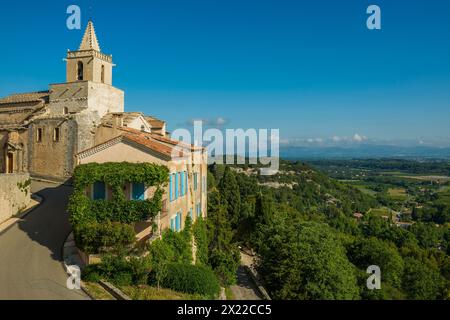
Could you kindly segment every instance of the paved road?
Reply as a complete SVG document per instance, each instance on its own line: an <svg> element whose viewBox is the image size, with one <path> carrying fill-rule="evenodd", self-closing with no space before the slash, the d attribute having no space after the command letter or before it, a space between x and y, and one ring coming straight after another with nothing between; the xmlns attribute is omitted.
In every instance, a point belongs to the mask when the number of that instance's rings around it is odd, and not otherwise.
<svg viewBox="0 0 450 320"><path fill-rule="evenodd" d="M62 265L62 248L64 241L70 230L68 216L65 212L68 196L72 190L68 187L37 182L33 182L32 191L37 192L45 198L44 202L35 210L27 216L0 234L0 299L60 300L73 299L89 299L82 291L66 289L67 276Z"/></svg>
<svg viewBox="0 0 450 320"><path fill-rule="evenodd" d="M262 299L255 285L247 273L242 265L237 269L237 284L230 287L233 294L235 300L260 300Z"/></svg>

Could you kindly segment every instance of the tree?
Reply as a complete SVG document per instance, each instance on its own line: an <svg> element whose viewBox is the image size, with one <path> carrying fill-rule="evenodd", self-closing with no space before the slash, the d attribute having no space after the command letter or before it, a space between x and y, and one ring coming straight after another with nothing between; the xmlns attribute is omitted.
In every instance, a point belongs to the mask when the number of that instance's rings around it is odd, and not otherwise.
<svg viewBox="0 0 450 320"><path fill-rule="evenodd" d="M225 169L223 176L219 184L219 189L221 196L223 200L226 205L229 218L233 227L237 226L240 218L240 213L241 199L239 191L239 187L234 174L228 166Z"/></svg>
<svg viewBox="0 0 450 320"><path fill-rule="evenodd" d="M240 262L240 254L238 248L233 242L233 234L230 221L227 212L227 207L218 192L214 191L208 195L208 204L211 198L211 206L209 206L207 223L209 240L209 262L219 278L226 286L234 283L236 279L236 272Z"/></svg>
<svg viewBox="0 0 450 320"><path fill-rule="evenodd" d="M387 282L395 288L401 288L401 279L404 267L403 260L395 246L391 243L372 237L369 238L360 238L356 240L354 244L349 247L348 254L350 261L362 270L366 270L368 266L375 265L379 266L381 271L382 283Z"/></svg>
<svg viewBox="0 0 450 320"><path fill-rule="evenodd" d="M156 281L158 289L160 288L160 285L166 276L167 274L167 267L169 262L173 261L175 255L171 246L166 242L160 239L153 241L149 249L149 253L151 258L151 264L153 269L154 277Z"/></svg>
<svg viewBox="0 0 450 320"><path fill-rule="evenodd" d="M443 286L444 285L443 280L439 273L439 271L426 265L420 261L413 258L405 258L405 267L403 279L403 287L407 294L409 299L426 300L432 300L441 298Z"/></svg>
<svg viewBox="0 0 450 320"><path fill-rule="evenodd" d="M355 270L347 258L343 247L329 227L324 224L312 222L294 222L282 213L277 213L271 223L266 226L260 251L261 259L259 270L273 298L278 299L299 299L303 300L316 299L358 299L358 293Z"/></svg>
<svg viewBox="0 0 450 320"><path fill-rule="evenodd" d="M439 246L442 236L442 231L432 223L426 223L420 222L416 223L410 227L410 230L415 236L419 242L420 245L425 248L436 248Z"/></svg>

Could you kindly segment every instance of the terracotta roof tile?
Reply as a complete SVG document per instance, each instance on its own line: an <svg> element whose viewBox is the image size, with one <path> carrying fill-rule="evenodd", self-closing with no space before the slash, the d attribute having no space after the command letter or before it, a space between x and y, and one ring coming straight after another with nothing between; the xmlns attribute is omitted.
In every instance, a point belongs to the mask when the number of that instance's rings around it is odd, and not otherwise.
<svg viewBox="0 0 450 320"><path fill-rule="evenodd" d="M144 132L131 128L125 127L121 127L120 130L137 135L148 137L154 140L156 140L160 142L169 144L173 146L176 146L186 148L191 150L189 151L203 150L204 148L196 146L179 141L165 137L163 137L157 134L153 134Z"/></svg>

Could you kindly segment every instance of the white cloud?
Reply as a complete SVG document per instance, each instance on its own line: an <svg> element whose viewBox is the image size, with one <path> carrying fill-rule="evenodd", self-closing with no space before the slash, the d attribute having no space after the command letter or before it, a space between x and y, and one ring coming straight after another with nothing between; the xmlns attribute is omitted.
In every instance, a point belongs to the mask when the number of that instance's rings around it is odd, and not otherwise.
<svg viewBox="0 0 450 320"><path fill-rule="evenodd" d="M226 118L222 117L219 117L215 118L207 119L197 118L186 121L186 124L190 126L193 126L195 121L201 121L203 126L220 127L227 125L229 122L230 121Z"/></svg>
<svg viewBox="0 0 450 320"><path fill-rule="evenodd" d="M338 136L333 136L332 139L334 142L339 142L344 139Z"/></svg>
<svg viewBox="0 0 450 320"><path fill-rule="evenodd" d="M221 126L222 126L228 123L228 122L225 118L221 117L219 117L216 119L215 120L216 125Z"/></svg>
<svg viewBox="0 0 450 320"><path fill-rule="evenodd" d="M353 137L353 141L360 142L367 140L367 137L362 135L360 135L356 133Z"/></svg>

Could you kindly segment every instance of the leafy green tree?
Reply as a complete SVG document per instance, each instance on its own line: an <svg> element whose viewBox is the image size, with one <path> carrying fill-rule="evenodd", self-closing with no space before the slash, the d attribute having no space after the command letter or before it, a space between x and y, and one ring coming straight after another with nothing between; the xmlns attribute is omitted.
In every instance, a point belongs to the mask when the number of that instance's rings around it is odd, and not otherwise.
<svg viewBox="0 0 450 320"><path fill-rule="evenodd" d="M234 172L231 171L230 167L226 166L223 176L219 184L219 189L221 197L226 205L229 218L233 227L237 226L240 219L241 199L239 191L239 187L236 180Z"/></svg>
<svg viewBox="0 0 450 320"><path fill-rule="evenodd" d="M311 222L294 223L281 213L277 213L272 222L266 226L263 242L259 251L261 258L259 270L273 298L278 299L298 299L302 300L327 299L357 299L359 295L355 273L355 269L346 257L344 249L330 228L323 224Z"/></svg>
<svg viewBox="0 0 450 320"><path fill-rule="evenodd" d="M371 265L376 265L380 267L382 279L382 283L386 282L396 288L401 288L401 279L404 267L403 260L396 247L392 244L373 237L368 238L358 238L355 243L351 245L348 251L348 255L351 262L364 271Z"/></svg>
<svg viewBox="0 0 450 320"><path fill-rule="evenodd" d="M153 270L154 278L155 278L158 289L160 288L160 285L166 276L168 271L167 267L169 263L174 260L175 254L171 246L166 242L160 239L153 241L149 248L149 254L151 258L151 263Z"/></svg>
<svg viewBox="0 0 450 320"><path fill-rule="evenodd" d="M442 291L444 283L439 271L426 265L420 261L413 258L404 258L405 268L403 278L403 287L406 292L409 299L422 300L432 300L442 298Z"/></svg>
<svg viewBox="0 0 450 320"><path fill-rule="evenodd" d="M434 225L434 223L424 223L420 222L416 223L410 227L410 231L413 233L419 242L420 245L425 248L434 248L438 247L442 238L442 230Z"/></svg>
<svg viewBox="0 0 450 320"><path fill-rule="evenodd" d="M208 199L211 199L211 206L209 207L207 223L209 239L209 263L212 267L224 285L229 285L235 283L236 279L236 272L240 262L240 254L236 244L233 241L233 234L230 221L227 212L227 208L218 192L214 191L208 195Z"/></svg>

